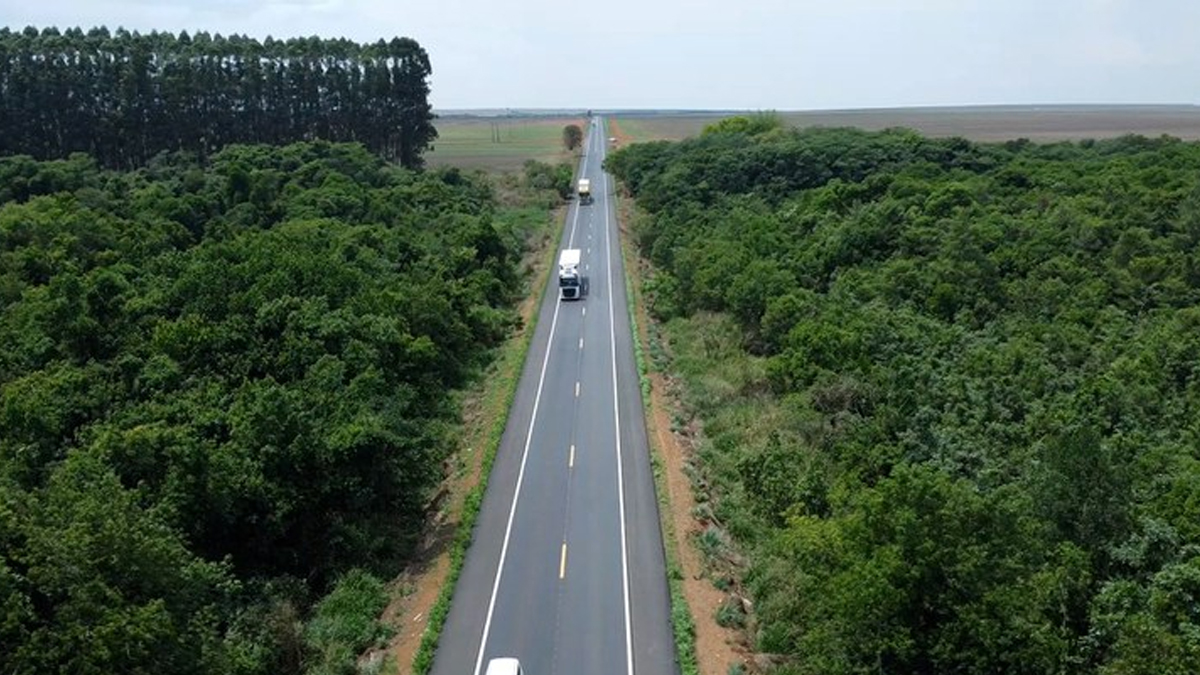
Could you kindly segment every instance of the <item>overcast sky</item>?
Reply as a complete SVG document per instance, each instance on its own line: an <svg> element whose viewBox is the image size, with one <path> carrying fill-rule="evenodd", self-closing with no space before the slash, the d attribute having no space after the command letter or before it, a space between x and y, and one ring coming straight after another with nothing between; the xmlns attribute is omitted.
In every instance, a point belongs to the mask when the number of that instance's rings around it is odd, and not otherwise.
<svg viewBox="0 0 1200 675"><path fill-rule="evenodd" d="M0 0L0 23L16 30L25 26L92 27L245 34L257 38L319 35L368 42L396 36L413 37L428 51L433 65L431 100L435 108L628 108L805 110L926 105L1093 103L1200 103L1200 0L605 0L601 2L483 0Z"/></svg>

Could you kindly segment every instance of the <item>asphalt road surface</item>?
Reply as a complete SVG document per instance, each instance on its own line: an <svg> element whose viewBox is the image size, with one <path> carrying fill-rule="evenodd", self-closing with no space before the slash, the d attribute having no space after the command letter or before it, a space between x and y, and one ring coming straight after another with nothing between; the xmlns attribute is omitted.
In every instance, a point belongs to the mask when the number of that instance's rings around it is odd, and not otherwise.
<svg viewBox="0 0 1200 675"><path fill-rule="evenodd" d="M602 119L585 130L585 150L578 177L589 178L594 201L587 205L571 202L561 248L580 248L587 292L580 301L560 301L554 269L474 534L433 663L432 675L484 675L488 660L498 657L518 657L525 675L677 675L661 534L630 328L611 179L601 169L608 141Z"/></svg>

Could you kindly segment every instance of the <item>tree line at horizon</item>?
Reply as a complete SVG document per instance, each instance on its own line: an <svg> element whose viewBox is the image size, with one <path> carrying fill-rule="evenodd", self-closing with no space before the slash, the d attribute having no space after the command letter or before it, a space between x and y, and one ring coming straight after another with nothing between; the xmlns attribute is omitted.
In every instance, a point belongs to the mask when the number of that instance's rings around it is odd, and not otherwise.
<svg viewBox="0 0 1200 675"><path fill-rule="evenodd" d="M1200 145L1171 138L1126 137L1078 142L977 144L960 138L931 139L907 130L785 129L766 116L723 121L693 140L636 144L609 155L608 166L637 200L634 237L654 271L646 283L647 302L662 324L690 408L704 424L697 457L712 500L697 508L709 527L697 540L710 559L728 565L755 606L751 617L728 605L717 618L749 626L756 650L774 654L777 672L810 675L889 673L973 673L1117 675L1200 672L1200 256ZM725 551L728 536L742 555Z"/></svg>
<svg viewBox="0 0 1200 675"><path fill-rule="evenodd" d="M4 673L324 674L352 672L358 653L379 640L384 583L409 556L425 525L425 509L455 443L458 416L455 392L478 374L518 320L513 305L522 292L521 256L529 232L545 223L544 209L501 210L490 182L454 169L415 172L392 165L358 145L315 142L282 146L230 146L201 162L188 153L162 154L132 173L105 170L83 154L47 162L24 157L0 158L0 394L0 669Z"/></svg>
<svg viewBox="0 0 1200 675"><path fill-rule="evenodd" d="M87 30L27 27L19 32L0 27L0 155L27 154L39 159L61 159L76 151L90 154L104 167L132 169L161 152L190 151L205 157L233 143L285 143L314 140L359 142L384 158L411 168L421 166L421 155L437 136L428 99L431 67L427 53L415 40L400 37L364 45L343 39L300 38L259 40L239 35L113 31L101 26Z"/></svg>

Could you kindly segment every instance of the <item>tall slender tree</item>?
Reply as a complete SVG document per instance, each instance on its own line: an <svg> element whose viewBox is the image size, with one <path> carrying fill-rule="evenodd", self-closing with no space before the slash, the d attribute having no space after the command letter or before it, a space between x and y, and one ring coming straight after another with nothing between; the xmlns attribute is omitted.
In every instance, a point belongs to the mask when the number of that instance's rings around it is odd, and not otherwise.
<svg viewBox="0 0 1200 675"><path fill-rule="evenodd" d="M0 154L28 154L41 159L64 157L75 151L94 154L102 165L119 168L136 166L162 151L188 150L205 156L231 143L256 142L282 143L299 140L359 141L385 158L408 167L421 166L421 156L436 136L429 99L431 67L427 53L416 41L405 37L361 45L345 39L304 38L260 41L244 36L212 34L111 32L102 27L87 31L28 28L18 32L0 30Z"/></svg>

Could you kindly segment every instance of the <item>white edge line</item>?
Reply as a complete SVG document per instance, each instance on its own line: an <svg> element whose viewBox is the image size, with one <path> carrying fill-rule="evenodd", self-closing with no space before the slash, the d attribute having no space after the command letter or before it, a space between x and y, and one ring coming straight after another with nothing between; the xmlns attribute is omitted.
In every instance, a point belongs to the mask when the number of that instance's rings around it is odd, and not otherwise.
<svg viewBox="0 0 1200 675"><path fill-rule="evenodd" d="M614 293L612 279L611 226L609 221L610 205L608 201L609 189L608 173L601 173L604 179L605 207L605 230L608 284L609 293L610 343L612 366L612 377L614 400L614 419L616 431L616 450L621 541L622 577L625 626L626 656L627 675L634 675L632 644L629 579L624 492L623 485L623 463L621 449L619 405L615 344Z"/></svg>
<svg viewBox="0 0 1200 675"><path fill-rule="evenodd" d="M561 302L556 302L545 355L539 376L538 385L523 450L522 457L506 527L505 533L479 647L473 675L479 675L481 668L499 587L501 580L512 528L518 503L533 432L536 420L546 372L553 342ZM573 244L579 209L576 205L569 242ZM583 170L588 156L586 152L580 161L580 174ZM628 634L628 604L626 604L627 628Z"/></svg>
<svg viewBox="0 0 1200 675"><path fill-rule="evenodd" d="M482 665L486 645L502 575L516 510L518 503L535 423L549 358L552 351L550 347L555 333L559 307L562 303L556 303L546 351L539 377L538 385L524 447L512 503L506 526L502 547L498 563L474 671L474 675L479 675Z"/></svg>

